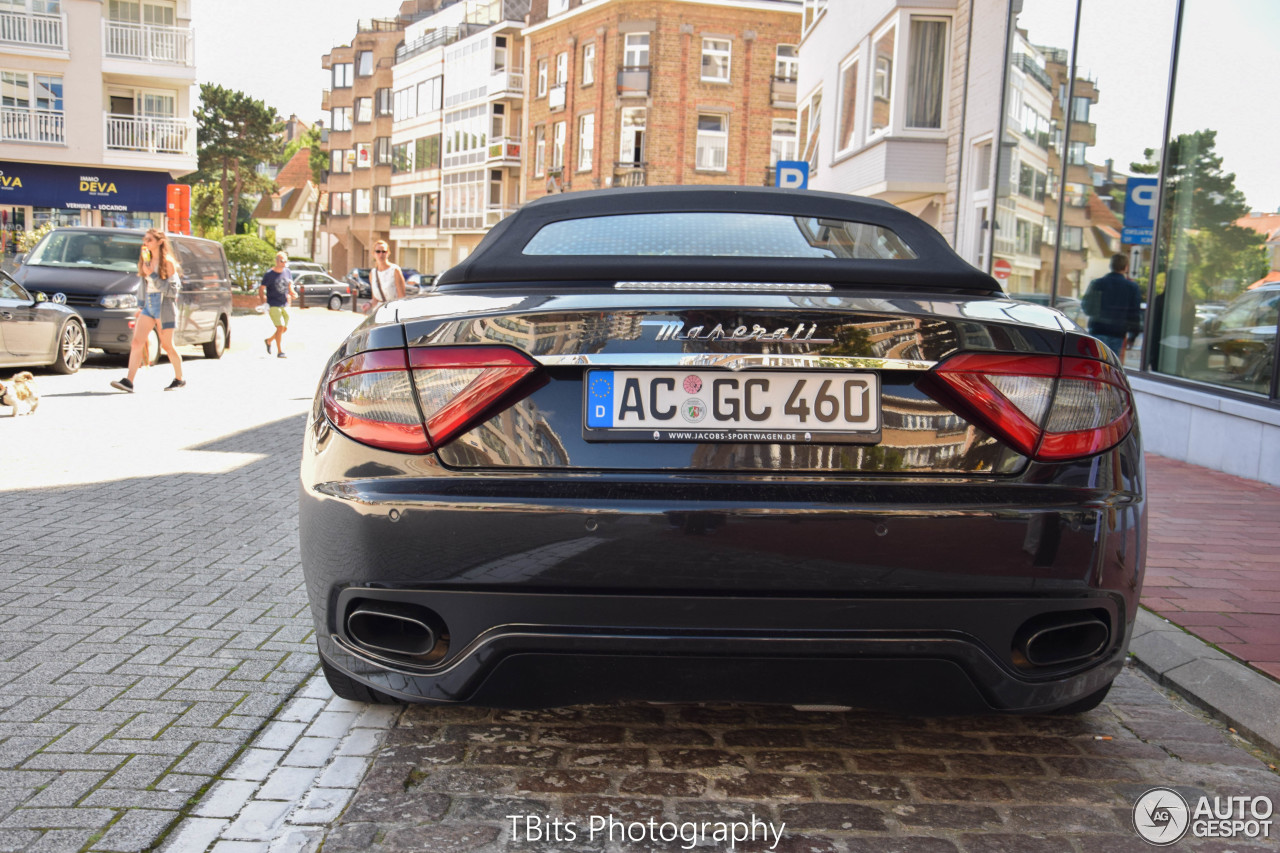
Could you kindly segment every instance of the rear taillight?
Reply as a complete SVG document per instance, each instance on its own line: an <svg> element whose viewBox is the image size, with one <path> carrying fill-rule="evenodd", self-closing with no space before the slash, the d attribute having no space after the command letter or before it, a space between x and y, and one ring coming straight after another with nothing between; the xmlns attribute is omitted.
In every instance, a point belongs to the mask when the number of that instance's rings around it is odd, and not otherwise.
<svg viewBox="0 0 1280 853"><path fill-rule="evenodd" d="M965 353L951 357L933 369L920 384L923 390L956 412L966 416L1029 457L1042 461L1057 461L1085 457L1110 449L1123 440L1133 426L1132 400L1124 375L1109 363L1083 358L1050 356Z"/></svg>
<svg viewBox="0 0 1280 853"><path fill-rule="evenodd" d="M428 347L365 352L336 363L325 378L323 404L326 417L341 432L358 441L379 448L408 453L424 453L432 451L514 402L526 379L538 371L538 364L517 350L503 347L472 346L468 347Z"/></svg>

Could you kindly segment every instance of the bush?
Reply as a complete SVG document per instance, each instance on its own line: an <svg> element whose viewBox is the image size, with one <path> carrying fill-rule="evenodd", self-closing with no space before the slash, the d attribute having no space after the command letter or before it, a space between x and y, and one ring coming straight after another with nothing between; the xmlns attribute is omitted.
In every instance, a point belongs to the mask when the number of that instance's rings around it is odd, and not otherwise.
<svg viewBox="0 0 1280 853"><path fill-rule="evenodd" d="M226 254L232 278L242 290L252 290L259 285L261 272L274 265L276 250L271 244L253 235L234 235L225 238L221 241Z"/></svg>

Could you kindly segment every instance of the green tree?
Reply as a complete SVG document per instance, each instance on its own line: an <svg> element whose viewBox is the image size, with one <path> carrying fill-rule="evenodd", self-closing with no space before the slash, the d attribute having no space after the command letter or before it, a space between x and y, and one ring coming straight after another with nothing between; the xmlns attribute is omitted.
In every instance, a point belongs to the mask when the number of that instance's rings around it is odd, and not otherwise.
<svg viewBox="0 0 1280 853"><path fill-rule="evenodd" d="M250 290L257 285L262 272L273 265L276 251L272 245L255 236L246 234L226 236L221 241L225 252L232 277L242 289Z"/></svg>
<svg viewBox="0 0 1280 853"><path fill-rule="evenodd" d="M1223 157L1216 152L1216 130L1206 129L1178 136L1170 142L1162 189L1159 244L1166 249L1166 269L1184 268L1189 293L1199 300L1221 299L1232 295L1222 287L1233 280L1237 282L1235 290L1266 273L1265 238L1252 230L1235 225L1235 221L1248 214L1250 207L1243 192L1235 186L1236 174L1223 171ZM1160 172L1155 150L1146 148L1143 163L1131 163L1131 170L1143 174L1156 174Z"/></svg>
<svg viewBox="0 0 1280 853"><path fill-rule="evenodd" d="M244 191L267 192L274 190L274 183L256 171L258 164L277 162L284 151L280 135L284 127L275 110L243 93L212 84L201 84L201 106L196 112L198 149L198 180L216 182L222 193L221 223L224 234L234 233Z"/></svg>

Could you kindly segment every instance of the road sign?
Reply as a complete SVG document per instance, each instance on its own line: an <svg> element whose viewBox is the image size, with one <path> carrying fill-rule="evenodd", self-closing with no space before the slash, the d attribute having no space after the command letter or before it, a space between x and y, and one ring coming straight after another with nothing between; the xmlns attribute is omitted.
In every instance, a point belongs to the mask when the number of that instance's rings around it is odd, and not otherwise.
<svg viewBox="0 0 1280 853"><path fill-rule="evenodd" d="M1010 278L1012 271L1012 264L1006 259L1001 258L995 260L993 264L993 270L992 274L998 279L1003 280Z"/></svg>
<svg viewBox="0 0 1280 853"><path fill-rule="evenodd" d="M1127 184L1124 211L1124 225L1122 233L1122 242L1131 245L1150 245L1153 241L1158 195L1158 179L1130 177Z"/></svg>
<svg viewBox="0 0 1280 853"><path fill-rule="evenodd" d="M809 175L809 163L805 161L786 161L780 160L776 162L775 175L775 188L806 189Z"/></svg>

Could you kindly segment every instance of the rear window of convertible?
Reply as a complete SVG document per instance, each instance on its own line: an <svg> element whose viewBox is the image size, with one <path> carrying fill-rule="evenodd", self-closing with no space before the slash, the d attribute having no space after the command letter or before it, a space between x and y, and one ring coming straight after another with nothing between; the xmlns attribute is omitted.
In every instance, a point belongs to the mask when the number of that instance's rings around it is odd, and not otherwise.
<svg viewBox="0 0 1280 853"><path fill-rule="evenodd" d="M882 225L817 217L739 212L676 212L613 215L556 221L543 226L522 249L525 256L657 256L895 260L917 258L916 254L895 232Z"/></svg>

